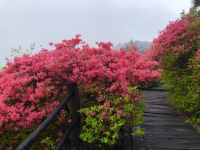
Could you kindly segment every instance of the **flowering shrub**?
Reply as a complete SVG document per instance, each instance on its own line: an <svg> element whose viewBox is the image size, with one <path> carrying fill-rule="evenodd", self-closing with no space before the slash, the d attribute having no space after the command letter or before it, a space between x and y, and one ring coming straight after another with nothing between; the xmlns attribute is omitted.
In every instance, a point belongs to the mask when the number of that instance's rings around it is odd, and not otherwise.
<svg viewBox="0 0 200 150"><path fill-rule="evenodd" d="M192 51L195 49L196 52L197 48L200 39L199 34L199 17L195 18L192 17L193 14L185 15L183 11L181 18L174 21L170 22L164 30L160 32L159 36L153 40L153 42L151 48L146 52L145 57L149 59L154 60L162 61L163 57L169 52L173 52L174 55L175 53L177 57L182 53Z"/></svg>
<svg viewBox="0 0 200 150"><path fill-rule="evenodd" d="M171 103L177 107L179 111L184 112L189 116L193 118L193 122L200 124L200 121L194 121L195 120L199 120L200 116L200 88L199 81L200 77L199 70L199 65L200 33L200 21L198 17L192 17L195 15L191 14L186 15L182 14L182 17L174 22L169 23L169 24L153 42L151 48L145 55L146 59L157 60L161 63L160 67L162 71L162 78L165 82L165 87L170 91L171 95Z"/></svg>
<svg viewBox="0 0 200 150"><path fill-rule="evenodd" d="M187 120L189 121L189 123L200 125L200 92L200 59L200 49L199 49L196 54L196 55L190 62L190 63L189 67L191 71L191 75L189 77L188 86L187 84L188 89L187 98L191 100L189 107L187 108L190 108L185 110L191 114L191 119Z"/></svg>
<svg viewBox="0 0 200 150"><path fill-rule="evenodd" d="M144 109L144 108L141 101L138 101L139 94L136 87L130 87L128 91L129 91L130 97L120 98L122 97L113 98L115 97L108 96L99 100L98 105L95 105L88 108L84 108L80 110L81 113L84 119L83 120L84 124L83 127L83 131L80 136L81 139L89 143L95 143L99 145L106 144L111 145L116 144L116 143L120 137L124 137L127 133L121 131L123 126L128 125L132 127L134 125L139 125L141 124L143 120L143 116L142 116ZM142 134L142 130L138 128L139 129L135 130L133 134L141 132Z"/></svg>
<svg viewBox="0 0 200 150"><path fill-rule="evenodd" d="M182 43L177 44L177 41L181 40L186 36L185 32L189 25L189 21L184 19L179 19L173 22L170 22L166 28L162 31L161 31L159 36L157 37L159 38L154 39L151 47L150 50L148 50L146 54L148 58L157 60L161 61L163 56L164 55L166 54L168 50L174 48L174 50L175 52L177 48L179 51L184 49L184 45L182 45ZM173 47L176 46L176 48Z"/></svg>
<svg viewBox="0 0 200 150"><path fill-rule="evenodd" d="M48 43L53 46L53 50L44 49L40 52L34 55L28 55L26 54L21 57L15 57L12 62L8 62L6 68L0 72L0 134L4 133L9 129L19 130L25 127L31 127L32 124L39 122L45 118L56 106L66 93L67 87L70 83L76 83L81 93L86 92L93 88L99 88L94 98L98 101L99 98L106 95L110 95L114 98L119 97L129 97L128 89L130 86L134 86L141 83L151 81L160 75L158 71L154 71L154 68L159 64L155 61L146 61L142 55L134 50L126 51L122 49L119 51L112 50L112 43L102 43L104 42L97 43L97 47L91 47L87 44L82 43L79 35L69 40L64 40L60 43L54 44L52 42ZM107 103L109 103L109 99L107 99ZM134 104L134 100L130 102Z"/></svg>

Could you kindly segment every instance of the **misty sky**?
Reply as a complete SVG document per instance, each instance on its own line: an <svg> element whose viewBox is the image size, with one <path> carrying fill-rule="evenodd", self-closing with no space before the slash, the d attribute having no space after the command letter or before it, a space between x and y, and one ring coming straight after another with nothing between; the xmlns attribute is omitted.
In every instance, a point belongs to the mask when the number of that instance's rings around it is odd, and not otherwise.
<svg viewBox="0 0 200 150"><path fill-rule="evenodd" d="M36 43L36 49L40 49L41 44L45 47L47 46L49 41L57 42L62 40L70 38L77 34L81 34L84 40L92 45L97 41L110 41L116 44L126 42L132 40L139 40L152 41L157 36L159 31L163 29L167 25L169 21L174 20L179 17L182 10L188 11L191 5L191 0L145 0L141 1L137 0L0 0L0 67L5 63L4 58L9 57L11 48L16 48L20 46L24 49L28 48L32 43Z"/></svg>

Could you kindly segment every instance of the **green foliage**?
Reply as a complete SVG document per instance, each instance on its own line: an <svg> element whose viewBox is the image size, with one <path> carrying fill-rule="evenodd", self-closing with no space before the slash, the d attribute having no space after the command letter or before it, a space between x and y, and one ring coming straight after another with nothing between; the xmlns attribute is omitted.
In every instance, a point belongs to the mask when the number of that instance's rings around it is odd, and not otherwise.
<svg viewBox="0 0 200 150"><path fill-rule="evenodd" d="M193 17L200 17L200 10L196 10L193 15Z"/></svg>
<svg viewBox="0 0 200 150"><path fill-rule="evenodd" d="M137 102L134 108L134 113L133 111L135 118L133 120L133 125L138 125L136 126L140 125L144 122L144 118L143 114L145 110L145 104L143 100L141 100Z"/></svg>
<svg viewBox="0 0 200 150"><path fill-rule="evenodd" d="M200 125L200 112L197 113L199 114L194 115L190 118L186 120L186 123L193 125Z"/></svg>
<svg viewBox="0 0 200 150"><path fill-rule="evenodd" d="M200 124L199 120L200 118L200 111L199 113L200 107L200 87L199 82L200 84L199 70L200 68L197 68L197 62L196 62L192 59L194 55L193 51L185 52L185 53L180 54L178 58L173 55L173 53L169 53L164 56L162 64L163 68L162 78L165 82L164 87L169 90L170 94L170 104L175 105L179 112L183 112L187 114L187 115L192 118L187 121L188 122L194 124Z"/></svg>
<svg viewBox="0 0 200 150"><path fill-rule="evenodd" d="M134 87L129 87L128 91L130 95L131 94L134 94L136 92L137 88L138 87L136 87L132 86Z"/></svg>
<svg viewBox="0 0 200 150"><path fill-rule="evenodd" d="M145 134L143 133L145 133L143 129L137 129L131 134L134 136L140 136Z"/></svg>
<svg viewBox="0 0 200 150"><path fill-rule="evenodd" d="M164 87L169 90L170 100L171 105L175 105L179 112L186 114L189 118L187 122L193 124L200 125L200 120L199 122L200 116L200 59L199 55L200 47L200 39L199 41L200 33L200 22L198 17L200 16L200 11L197 10L186 16L188 17L181 19L185 19L188 23L188 27L183 30L177 38L177 40L172 43L168 42L165 43L165 48L163 45L163 49L165 49L164 55L161 60L162 74L162 80L164 80ZM177 25L176 28L180 28Z"/></svg>
<svg viewBox="0 0 200 150"><path fill-rule="evenodd" d="M83 132L80 134L80 138L84 141L90 143L97 143L99 142L103 144L107 144L111 145L115 144L117 140L119 137L119 132L122 126L126 123L124 118L118 117L115 113L117 108L115 107L111 107L113 108L109 109L105 117L103 114L102 109L97 106L91 106L93 107L81 109L80 112L82 114L91 114L91 116L89 115L83 120L85 120L83 123ZM103 105L103 107L106 107L106 105ZM111 119L109 121L109 123L107 119Z"/></svg>
<svg viewBox="0 0 200 150"><path fill-rule="evenodd" d="M44 138L41 142L41 144L45 144L50 150L54 150L56 148L54 139L49 138L51 137L48 137Z"/></svg>
<svg viewBox="0 0 200 150"><path fill-rule="evenodd" d="M119 139L124 137L125 136L130 133L126 133L122 132L122 128L126 126L132 127L134 126L138 126L142 124L144 119L143 117L144 107L144 102L140 100L133 105L131 98L125 97L126 98L119 97L115 98L111 97L108 95L102 103L101 101L101 105L94 105L90 107L80 109L80 112L82 116L82 132L80 135L80 139L81 139L85 142L91 144L91 143L96 145L100 147L104 145L112 146L112 145L116 144ZM132 135L136 136L139 135L144 134L141 129L137 129L135 130L134 130ZM130 87L128 91L132 96L136 93L137 89L136 87ZM106 100L109 99L109 101Z"/></svg>

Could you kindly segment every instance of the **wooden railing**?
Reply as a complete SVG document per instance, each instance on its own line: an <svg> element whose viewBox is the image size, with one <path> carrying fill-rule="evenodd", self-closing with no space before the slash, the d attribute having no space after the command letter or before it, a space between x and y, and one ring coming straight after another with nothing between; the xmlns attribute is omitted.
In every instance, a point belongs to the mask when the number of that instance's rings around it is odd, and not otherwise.
<svg viewBox="0 0 200 150"><path fill-rule="evenodd" d="M62 138L56 147L56 150L61 150L65 145L65 149L78 149L80 143L79 138L80 128L81 122L80 115L78 112L78 111L80 108L80 103L78 91L76 84L69 84L68 89L68 94L64 99L57 107L31 134L18 146L16 150L28 150L40 136L45 130L48 126L48 125L54 121L62 109L67 108L66 106L68 105L69 106L68 108L70 112L72 119L72 121L68 127L66 127L66 130Z"/></svg>

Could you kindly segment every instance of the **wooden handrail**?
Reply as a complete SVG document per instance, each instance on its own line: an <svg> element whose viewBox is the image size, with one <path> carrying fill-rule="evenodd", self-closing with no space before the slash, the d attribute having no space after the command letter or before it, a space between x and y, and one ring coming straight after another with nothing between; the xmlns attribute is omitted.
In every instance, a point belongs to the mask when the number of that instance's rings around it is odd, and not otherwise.
<svg viewBox="0 0 200 150"><path fill-rule="evenodd" d="M69 88L69 93L64 99L46 119L30 134L16 149L17 150L26 150L30 148L30 147L38 138L45 130L51 122L55 120L57 116L60 112L67 104L71 102L71 105L70 112L72 115L72 122L68 127L65 132L63 137L59 143L56 148L56 150L60 150L65 144L66 146L66 142L68 138L68 137L73 130L75 125L77 124L78 129L76 130L80 130L80 114L77 112L80 108L80 104L77 87L76 84L70 84L68 88ZM78 140L78 136L75 132L76 139L77 137L76 144L79 139Z"/></svg>

